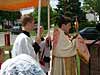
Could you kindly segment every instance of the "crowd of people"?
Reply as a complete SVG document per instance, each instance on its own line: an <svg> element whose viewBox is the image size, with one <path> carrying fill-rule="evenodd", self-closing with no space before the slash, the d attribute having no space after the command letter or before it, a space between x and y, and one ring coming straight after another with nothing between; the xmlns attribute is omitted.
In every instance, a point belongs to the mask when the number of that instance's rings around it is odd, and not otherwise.
<svg viewBox="0 0 100 75"><path fill-rule="evenodd" d="M76 40L77 36L74 37L70 35L71 23L71 19L69 17L65 17L64 15L59 16L58 21L58 27L55 28L53 34L53 39L51 39L51 36L47 34L48 35L44 37L43 34L44 29L42 24L39 28L39 34L35 39L31 38L30 32L33 30L35 21L34 20L33 16L28 15L24 15L21 17L22 27L22 32L17 36L15 41L13 45L13 47L11 51L12 58L10 59L9 59L2 64L1 69L0 75L48 75L48 71L50 70L50 61L52 61L51 69L51 75L77 75L76 54L77 56L76 45ZM50 56L50 52L52 51L52 60L51 60ZM74 29L78 30L78 26ZM36 32L37 34L37 31Z"/></svg>

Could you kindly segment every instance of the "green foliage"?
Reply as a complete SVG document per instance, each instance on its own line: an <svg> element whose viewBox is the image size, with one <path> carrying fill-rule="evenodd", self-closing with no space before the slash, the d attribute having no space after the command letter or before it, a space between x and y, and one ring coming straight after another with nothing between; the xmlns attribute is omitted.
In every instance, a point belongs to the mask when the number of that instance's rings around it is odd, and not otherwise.
<svg viewBox="0 0 100 75"><path fill-rule="evenodd" d="M4 24L3 26L4 19L9 20L7 21L12 21L12 22L14 26L14 21L15 21L21 17L21 13L18 11L10 12L12 11L1 11L0 9L0 25L2 25L2 31L4 28ZM9 24L8 23L8 25L9 25ZM9 27L8 26L8 28L9 28Z"/></svg>
<svg viewBox="0 0 100 75"><path fill-rule="evenodd" d="M42 26L43 24L44 29L47 29L48 27L48 8L46 7L42 7L41 10L41 22L40 20L41 24ZM30 13L34 18L36 23L38 23L38 9L35 9L35 11L31 13ZM52 17L54 16L53 13L51 6L50 8L50 26L53 22L54 24Z"/></svg>
<svg viewBox="0 0 100 75"><path fill-rule="evenodd" d="M84 20L85 19L85 15L83 11L81 9L81 2L80 4L79 0L58 0L59 2L57 6L56 12L57 10L58 15L61 14L63 14L67 16L72 18L76 16L78 16L80 20Z"/></svg>
<svg viewBox="0 0 100 75"><path fill-rule="evenodd" d="M36 23L38 22L38 10L36 9L35 8L34 12L33 12L29 14L33 16Z"/></svg>
<svg viewBox="0 0 100 75"><path fill-rule="evenodd" d="M31 36L36 36L36 32L35 31L31 31L33 32L30 32Z"/></svg>
<svg viewBox="0 0 100 75"><path fill-rule="evenodd" d="M83 7L81 8L85 11L87 11L91 9L92 8L96 13L97 11L100 17L100 0L84 0Z"/></svg>
<svg viewBox="0 0 100 75"><path fill-rule="evenodd" d="M48 27L48 14L47 7L42 7L41 12L41 24L43 25L44 29L47 29Z"/></svg>
<svg viewBox="0 0 100 75"><path fill-rule="evenodd" d="M97 11L100 17L100 0L97 0Z"/></svg>
<svg viewBox="0 0 100 75"><path fill-rule="evenodd" d="M1 29L0 29L0 32L7 32L6 28L5 30Z"/></svg>
<svg viewBox="0 0 100 75"><path fill-rule="evenodd" d="M80 30L86 27L95 27L96 26L96 22L92 21L93 22L84 21L84 20L80 22L79 25L79 30Z"/></svg>
<svg viewBox="0 0 100 75"><path fill-rule="evenodd" d="M82 7L84 11L86 11L92 8L92 9L96 11L97 9L97 0L84 0L83 7Z"/></svg>
<svg viewBox="0 0 100 75"><path fill-rule="evenodd" d="M92 21L93 22L89 22L85 20L81 20L79 23L79 31L86 27L96 27L96 22ZM72 26L71 31L69 32L74 33L75 31L75 29L73 25Z"/></svg>
<svg viewBox="0 0 100 75"><path fill-rule="evenodd" d="M37 35L35 31L33 31L29 34L31 34L31 36L36 36ZM43 36L47 36L46 35L48 31L49 30L44 30L43 35Z"/></svg>
<svg viewBox="0 0 100 75"><path fill-rule="evenodd" d="M0 46L1 50L2 48L4 52L4 61L10 58L9 52L8 54L5 54L5 50L6 51L10 52L12 48L12 44L10 47Z"/></svg>
<svg viewBox="0 0 100 75"><path fill-rule="evenodd" d="M15 12L7 11L0 11L0 16L2 20L5 19L12 21L13 21L20 18L21 14L19 11L13 11Z"/></svg>
<svg viewBox="0 0 100 75"><path fill-rule="evenodd" d="M10 58L9 54L4 54L4 61L5 61Z"/></svg>

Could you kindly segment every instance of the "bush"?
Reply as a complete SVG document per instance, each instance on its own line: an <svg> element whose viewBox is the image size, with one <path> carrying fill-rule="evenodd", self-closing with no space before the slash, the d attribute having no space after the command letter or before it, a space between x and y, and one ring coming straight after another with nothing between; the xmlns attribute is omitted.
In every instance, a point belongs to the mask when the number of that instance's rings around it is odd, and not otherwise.
<svg viewBox="0 0 100 75"><path fill-rule="evenodd" d="M84 21L84 20L80 22L79 25L79 30L80 30L86 27L96 27L96 22L91 21L93 22Z"/></svg>
<svg viewBox="0 0 100 75"><path fill-rule="evenodd" d="M9 30L4 29L6 30L3 29L0 29L0 32L7 32Z"/></svg>
<svg viewBox="0 0 100 75"><path fill-rule="evenodd" d="M94 21L90 22L86 21L87 20L83 20L79 22L79 31L86 27L96 27L96 22L92 22ZM74 23L72 23L72 27L70 32L72 33L75 32Z"/></svg>

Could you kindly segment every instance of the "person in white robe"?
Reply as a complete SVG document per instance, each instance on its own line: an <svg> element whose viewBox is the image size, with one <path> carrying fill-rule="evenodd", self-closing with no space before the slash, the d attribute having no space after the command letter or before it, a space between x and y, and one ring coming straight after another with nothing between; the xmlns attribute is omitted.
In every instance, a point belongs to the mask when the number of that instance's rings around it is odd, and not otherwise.
<svg viewBox="0 0 100 75"><path fill-rule="evenodd" d="M12 57L14 57L20 54L26 54L31 56L37 60L38 59L35 52L34 49L32 45L33 44L33 40L31 39L30 34L31 31L33 30L34 27L34 18L31 16L30 15L24 15L21 17L21 22L22 22L22 33L21 33L16 38L15 42L14 41L13 48L12 48L12 51L11 51ZM38 37L37 40L35 40L37 43L40 43L40 41ZM37 41L38 40L38 41Z"/></svg>

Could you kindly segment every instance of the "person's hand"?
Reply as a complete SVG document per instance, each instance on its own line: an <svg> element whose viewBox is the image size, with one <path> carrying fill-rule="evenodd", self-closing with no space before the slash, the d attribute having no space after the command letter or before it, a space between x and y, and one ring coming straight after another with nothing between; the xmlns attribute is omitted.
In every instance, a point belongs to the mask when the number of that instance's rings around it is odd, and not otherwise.
<svg viewBox="0 0 100 75"><path fill-rule="evenodd" d="M77 21L75 22L75 26L74 26L77 33L78 31L79 25Z"/></svg>
<svg viewBox="0 0 100 75"><path fill-rule="evenodd" d="M49 35L46 39L46 43L49 44L50 44L51 41L51 37Z"/></svg>
<svg viewBox="0 0 100 75"><path fill-rule="evenodd" d="M74 26L77 33L79 28L79 24L76 16L76 20L74 24L76 25Z"/></svg>
<svg viewBox="0 0 100 75"><path fill-rule="evenodd" d="M35 43L36 41L39 45L41 43L41 39L38 35L35 39Z"/></svg>

